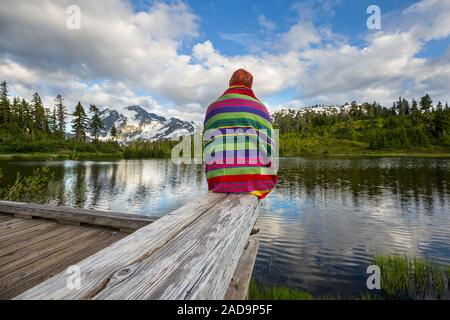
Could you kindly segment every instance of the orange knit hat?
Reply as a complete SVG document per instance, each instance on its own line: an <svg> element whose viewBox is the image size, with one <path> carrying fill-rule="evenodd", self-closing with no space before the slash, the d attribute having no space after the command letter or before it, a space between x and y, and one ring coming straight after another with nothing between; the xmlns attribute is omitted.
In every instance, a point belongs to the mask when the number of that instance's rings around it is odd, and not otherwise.
<svg viewBox="0 0 450 320"><path fill-rule="evenodd" d="M239 85L243 85L249 88L252 88L253 81L253 77L252 74L247 71L243 69L237 69L233 74L229 82L229 86Z"/></svg>

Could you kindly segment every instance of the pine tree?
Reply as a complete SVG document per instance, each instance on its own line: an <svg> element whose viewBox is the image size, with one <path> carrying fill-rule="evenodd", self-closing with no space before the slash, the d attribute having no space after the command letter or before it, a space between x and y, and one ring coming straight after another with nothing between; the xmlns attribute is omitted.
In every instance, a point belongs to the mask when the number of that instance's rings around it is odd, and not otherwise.
<svg viewBox="0 0 450 320"><path fill-rule="evenodd" d="M429 112L432 107L432 101L429 95L427 93L426 95L422 97L420 102L421 110L425 112Z"/></svg>
<svg viewBox="0 0 450 320"><path fill-rule="evenodd" d="M102 121L100 117L100 112L98 108L94 105L90 105L90 113L92 113L92 117L90 123L90 128L95 141L99 140L98 139L98 136L100 132L104 127Z"/></svg>
<svg viewBox="0 0 450 320"><path fill-rule="evenodd" d="M31 133L33 123L32 118L32 113L30 109L30 105L27 103L25 99L22 99L21 104L21 125L25 132L30 133Z"/></svg>
<svg viewBox="0 0 450 320"><path fill-rule="evenodd" d="M65 128L66 123L67 111L66 107L64 106L64 102L62 97L61 95L57 95L56 99L55 97L57 112L58 132L59 136L63 138L64 137L66 126Z"/></svg>
<svg viewBox="0 0 450 320"><path fill-rule="evenodd" d="M46 112L43 105L42 101L38 93L37 92L33 95L32 104L32 110L33 126L36 131L39 131L43 132L47 130L45 130L46 120Z"/></svg>
<svg viewBox="0 0 450 320"><path fill-rule="evenodd" d="M413 126L417 126L420 122L421 117L421 113L419 109L418 108L417 102L414 98L412 101L411 116Z"/></svg>
<svg viewBox="0 0 450 320"><path fill-rule="evenodd" d="M113 124L110 131L110 134L113 139L114 140L117 136L117 130L114 124Z"/></svg>
<svg viewBox="0 0 450 320"><path fill-rule="evenodd" d="M426 95L422 97L420 102L421 110L424 112L423 117L424 125L424 129L426 134L429 134L431 130L431 118L429 113L432 108L432 101L429 95L427 93Z"/></svg>
<svg viewBox="0 0 450 320"><path fill-rule="evenodd" d="M75 118L72 121L73 134L75 135L75 140L80 141L84 142L86 137L86 131L88 127L87 119L85 111L80 102L78 102L77 107L76 105L75 112L71 115Z"/></svg>
<svg viewBox="0 0 450 320"><path fill-rule="evenodd" d="M442 103L439 101L436 107L436 111L434 112L433 127L433 134L435 138L440 139L441 139L443 135L448 124L446 120L447 120L445 116Z"/></svg>
<svg viewBox="0 0 450 320"><path fill-rule="evenodd" d="M10 113L10 102L8 96L7 84L4 80L0 85L0 126L5 126L5 127L9 125Z"/></svg>
<svg viewBox="0 0 450 320"><path fill-rule="evenodd" d="M52 131L50 129L51 119L51 113L50 109L46 108L44 108L45 115L43 121L43 129L44 133L48 133Z"/></svg>
<svg viewBox="0 0 450 320"><path fill-rule="evenodd" d="M10 115L9 119L10 123L10 127L12 127L17 128L19 124L18 122L20 117L20 101L18 97L14 97L13 100L12 104L10 108Z"/></svg>
<svg viewBox="0 0 450 320"><path fill-rule="evenodd" d="M55 108L53 108L52 114L50 117L50 131L54 134L58 134L59 132L58 120L57 113L57 109Z"/></svg>

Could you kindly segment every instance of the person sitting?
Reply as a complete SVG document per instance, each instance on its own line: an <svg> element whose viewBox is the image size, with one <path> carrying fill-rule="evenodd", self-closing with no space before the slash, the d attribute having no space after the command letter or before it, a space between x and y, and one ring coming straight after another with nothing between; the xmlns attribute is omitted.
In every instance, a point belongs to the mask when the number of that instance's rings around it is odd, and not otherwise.
<svg viewBox="0 0 450 320"><path fill-rule="evenodd" d="M204 145L205 169L209 191L220 193L250 193L262 199L276 186L278 180L273 159L276 146L273 137L272 119L266 107L255 95L252 89L253 75L242 68L234 72L229 82L229 88L215 101L207 109L204 121Z"/></svg>

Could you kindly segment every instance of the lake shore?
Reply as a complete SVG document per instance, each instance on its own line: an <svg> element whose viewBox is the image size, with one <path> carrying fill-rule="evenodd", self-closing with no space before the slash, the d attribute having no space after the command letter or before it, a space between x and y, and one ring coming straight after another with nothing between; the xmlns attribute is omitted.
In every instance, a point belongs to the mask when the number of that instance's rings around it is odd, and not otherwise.
<svg viewBox="0 0 450 320"><path fill-rule="evenodd" d="M80 153L18 153L4 154L0 154L0 161L15 161L38 160L100 160L107 159L116 160L123 159L123 153L119 152L115 153L94 153L82 152Z"/></svg>
<svg viewBox="0 0 450 320"><path fill-rule="evenodd" d="M56 153L22 153L0 154L0 161L15 161L38 160L107 160L136 159L145 159L162 158L160 157L146 157L126 158L122 152L110 153L103 153L99 152L95 153L86 152L74 153ZM302 153L295 155L282 155L281 158L302 157L306 157L310 158L319 157L369 157L408 158L450 158L450 152L421 152L389 151L381 152L344 153Z"/></svg>

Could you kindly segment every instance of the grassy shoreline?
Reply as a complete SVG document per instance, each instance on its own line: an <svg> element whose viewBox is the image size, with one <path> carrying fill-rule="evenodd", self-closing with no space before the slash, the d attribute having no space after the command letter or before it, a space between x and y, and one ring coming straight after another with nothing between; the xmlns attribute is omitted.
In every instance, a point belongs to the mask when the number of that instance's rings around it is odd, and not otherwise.
<svg viewBox="0 0 450 320"><path fill-rule="evenodd" d="M380 255L375 257L374 262L380 269L381 281L380 280L381 289L363 293L358 296L346 298L353 300L378 300L382 299L389 300L445 300L450 298L450 266L439 265L426 259L416 257L398 256L388 256ZM250 300L338 300L342 299L339 295L315 296L306 290L297 289L279 285L270 285L257 282L252 278L250 283L248 296Z"/></svg>
<svg viewBox="0 0 450 320"><path fill-rule="evenodd" d="M81 152L79 153L18 153L4 154L0 154L0 161L10 161L43 160L102 160L109 159L114 160L123 159L123 155L121 152L113 153L97 153Z"/></svg>
<svg viewBox="0 0 450 320"><path fill-rule="evenodd" d="M112 153L100 153L102 152L94 153L85 152L75 153L42 153L22 153L0 154L0 161L15 161L38 160L115 160L126 159L122 152ZM282 156L282 158L303 157L371 157L376 158L380 157L397 158L450 158L450 153L438 152L434 153L430 152L367 152L365 153L307 153L303 154ZM145 159L162 158L160 157L147 157L145 158L139 157L129 159Z"/></svg>

